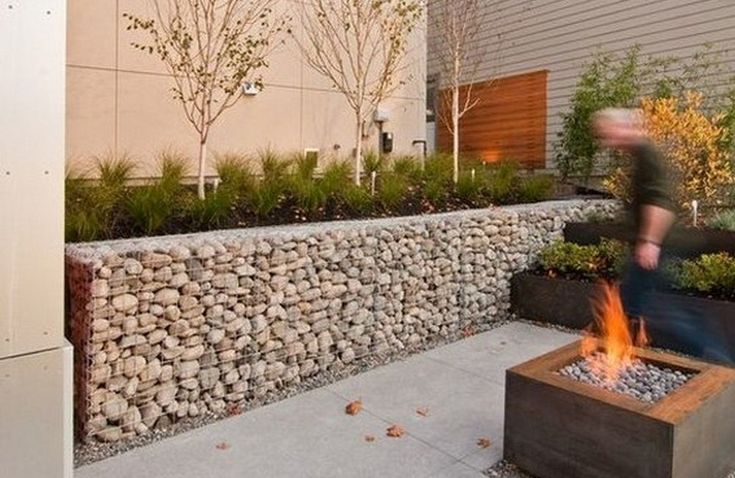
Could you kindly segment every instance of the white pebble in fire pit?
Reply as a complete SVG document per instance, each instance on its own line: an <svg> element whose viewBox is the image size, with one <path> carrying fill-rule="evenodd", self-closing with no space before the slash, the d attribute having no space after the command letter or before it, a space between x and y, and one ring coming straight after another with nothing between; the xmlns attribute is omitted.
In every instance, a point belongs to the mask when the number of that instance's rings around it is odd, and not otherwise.
<svg viewBox="0 0 735 478"><path fill-rule="evenodd" d="M662 368L637 359L621 371L618 379L613 381L607 380L605 376L596 372L592 364L595 360L595 356L591 359L587 358L566 366L559 370L559 374L566 377L603 388L607 390L628 395L644 402L651 403L658 401L681 386L694 375L667 368Z"/></svg>

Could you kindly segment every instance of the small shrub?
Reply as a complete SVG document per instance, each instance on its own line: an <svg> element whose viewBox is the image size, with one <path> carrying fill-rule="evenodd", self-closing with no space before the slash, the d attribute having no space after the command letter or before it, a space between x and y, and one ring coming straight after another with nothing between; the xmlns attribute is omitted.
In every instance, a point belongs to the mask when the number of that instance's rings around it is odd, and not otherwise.
<svg viewBox="0 0 735 478"><path fill-rule="evenodd" d="M538 202L546 200L552 197L555 185L554 177L546 176L538 175L540 176L531 176L520 181L519 190L519 200L522 202Z"/></svg>
<svg viewBox="0 0 735 478"><path fill-rule="evenodd" d="M461 200L472 203L479 199L481 191L481 183L477 176L473 177L471 173L467 172L464 172L460 174L456 188L457 195Z"/></svg>
<svg viewBox="0 0 735 478"><path fill-rule="evenodd" d="M518 173L518 164L512 161L505 160L493 165L488 171L487 180L487 188L490 199L498 203L506 203L511 201L517 186L519 180Z"/></svg>
<svg viewBox="0 0 735 478"><path fill-rule="evenodd" d="M589 276L593 276L597 273L599 260L598 252L596 246L584 246L572 243L564 242L557 242L542 251L539 256L539 261L541 265L545 270L560 273L577 273Z"/></svg>
<svg viewBox="0 0 735 478"><path fill-rule="evenodd" d="M336 160L328 164L325 168L321 180L321 186L325 194L329 199L338 196L344 191L354 184L351 179L352 175L352 168L349 162Z"/></svg>
<svg viewBox="0 0 735 478"><path fill-rule="evenodd" d="M379 179L377 194L378 201L382 204L385 209L390 210L396 209L404 199L409 187L408 181L405 177L392 173L384 173Z"/></svg>
<svg viewBox="0 0 735 478"><path fill-rule="evenodd" d="M414 157L408 156L402 156L394 160L392 164L392 172L405 178L414 185L420 181L422 173L420 164Z"/></svg>
<svg viewBox="0 0 735 478"><path fill-rule="evenodd" d="M254 186L255 181L248 159L241 155L229 153L215 157L215 169L221 181L220 187L226 188L232 191L240 197L244 197Z"/></svg>
<svg viewBox="0 0 735 478"><path fill-rule="evenodd" d="M328 198L322 183L312 177L307 177L297 174L291 180L289 184L289 190L299 208L311 215L315 214L325 206Z"/></svg>
<svg viewBox="0 0 735 478"><path fill-rule="evenodd" d="M116 191L121 191L126 185L136 167L135 163L128 155L124 154L118 156L114 156L110 155L102 157L95 157L95 163L99 179L99 183L101 187Z"/></svg>
<svg viewBox="0 0 735 478"><path fill-rule="evenodd" d="M161 232L177 211L182 210L185 198L183 194L184 188L182 184L188 168L186 158L170 151L162 153L159 157L159 163L160 177L153 185L131 188L126 205L126 212L132 222L135 229L149 235Z"/></svg>
<svg viewBox="0 0 735 478"><path fill-rule="evenodd" d="M278 182L283 183L287 179L289 170L291 166L291 161L286 160L270 149L266 149L259 153L259 159L261 170L262 178L263 182L274 183Z"/></svg>
<svg viewBox="0 0 735 478"><path fill-rule="evenodd" d="M293 161L294 167L294 175L303 179L313 179L316 170L318 165L318 156L305 154L296 155L296 159Z"/></svg>
<svg viewBox="0 0 735 478"><path fill-rule="evenodd" d="M426 158L423 177L426 182L433 182L436 184L450 184L453 176L453 159L451 155L438 153Z"/></svg>
<svg viewBox="0 0 735 478"><path fill-rule="evenodd" d="M371 150L363 154L363 168L364 172L368 178L371 177L372 173L381 174L385 169L385 162L384 158L378 155L375 151Z"/></svg>
<svg viewBox="0 0 735 478"><path fill-rule="evenodd" d="M232 190L220 187L216 190L209 193L203 200L197 198L192 201L190 207L190 213L195 223L199 228L213 228L218 227L225 223L227 217L233 213L235 208L236 198Z"/></svg>
<svg viewBox="0 0 735 478"><path fill-rule="evenodd" d="M719 212L708 221L707 220L707 225L712 228L717 229L731 231L735 231L735 209L730 209Z"/></svg>
<svg viewBox="0 0 735 478"><path fill-rule="evenodd" d="M437 206L445 202L448 189L446 182L435 179L424 182L423 191L424 196L432 205Z"/></svg>
<svg viewBox="0 0 735 478"><path fill-rule="evenodd" d="M269 182L261 181L252 189L248 197L248 203L257 216L263 219L267 218L279 205L283 197L285 188L281 182Z"/></svg>
<svg viewBox="0 0 735 478"><path fill-rule="evenodd" d="M544 249L539 256L539 263L545 271L557 274L566 274L579 275L589 278L603 277L607 278L616 277L622 272L628 253L627 245L619 241L603 239L599 245L582 245L566 242L557 242Z"/></svg>
<svg viewBox="0 0 735 478"><path fill-rule="evenodd" d="M678 273L678 283L681 288L695 290L704 293L711 294L716 293L731 296L735 293L735 257L725 253L709 254L703 255L696 259L682 261Z"/></svg>
<svg viewBox="0 0 735 478"><path fill-rule="evenodd" d="M341 193L341 200L349 211L355 214L366 214L372 209L373 203L373 199L368 190L363 187L358 186L353 183L348 183Z"/></svg>

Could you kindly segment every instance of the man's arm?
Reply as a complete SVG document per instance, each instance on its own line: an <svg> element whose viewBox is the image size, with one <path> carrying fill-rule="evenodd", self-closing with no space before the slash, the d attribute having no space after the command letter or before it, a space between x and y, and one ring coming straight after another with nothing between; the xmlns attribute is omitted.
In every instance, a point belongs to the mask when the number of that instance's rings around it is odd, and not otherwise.
<svg viewBox="0 0 735 478"><path fill-rule="evenodd" d="M675 219L675 214L670 210L666 208L654 205L642 205L641 216L635 251L635 256L636 260L641 267L650 270L657 268L659 260L662 244L672 225Z"/></svg>

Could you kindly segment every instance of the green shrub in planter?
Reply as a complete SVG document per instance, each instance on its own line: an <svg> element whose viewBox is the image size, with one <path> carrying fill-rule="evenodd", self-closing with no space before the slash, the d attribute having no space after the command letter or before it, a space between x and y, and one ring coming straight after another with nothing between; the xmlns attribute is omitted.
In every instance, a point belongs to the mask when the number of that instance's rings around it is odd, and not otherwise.
<svg viewBox="0 0 735 478"><path fill-rule="evenodd" d="M551 271L559 273L576 273L588 276L593 276L597 274L599 263L599 252L597 247L589 245L585 246L567 242L557 242L546 248L539 254L539 264L547 271Z"/></svg>
<svg viewBox="0 0 735 478"><path fill-rule="evenodd" d="M459 198L467 202L473 202L479 199L482 191L482 183L476 174L474 178L470 172L465 172L460 174L456 188L456 192Z"/></svg>
<svg viewBox="0 0 735 478"><path fill-rule="evenodd" d="M540 175L538 176L531 176L520 181L519 190L519 198L521 202L539 202L547 199L551 197L555 186L555 181L553 177L549 176Z"/></svg>
<svg viewBox="0 0 735 478"><path fill-rule="evenodd" d="M255 184L255 179L250 166L248 159L241 155L231 153L227 153L216 157L215 164L215 168L221 181L220 188L226 188L233 192L240 198L245 197Z"/></svg>
<svg viewBox="0 0 735 478"><path fill-rule="evenodd" d="M679 286L685 289L690 289L706 293L724 293L730 295L735 293L735 257L725 253L709 254L703 255L696 259L682 261L678 271L678 282Z"/></svg>
<svg viewBox="0 0 735 478"><path fill-rule="evenodd" d="M373 203L373 198L370 194L370 192L363 187L351 183L346 185L340 195L343 203L350 212L358 214L366 214L372 209Z"/></svg>
<svg viewBox="0 0 735 478"><path fill-rule="evenodd" d="M363 170L365 174L368 178L371 177L372 173L381 174L385 169L385 163L384 158L377 154L374 150L370 150L363 155Z"/></svg>
<svg viewBox="0 0 735 478"><path fill-rule="evenodd" d="M501 203L510 202L516 190L519 179L518 174L518 166L516 162L504 160L494 165L489 169L487 179L487 188L489 196L494 202Z"/></svg>
<svg viewBox="0 0 735 478"><path fill-rule="evenodd" d="M412 184L416 184L420 182L422 174L421 167L416 158L409 156L402 156L395 159L392 164L392 172L397 175L403 176L405 178Z"/></svg>
<svg viewBox="0 0 735 478"><path fill-rule="evenodd" d="M220 187L206 195L205 199L193 198L190 207L190 213L195 223L198 227L207 229L221 226L229 216L233 213L236 206L236 194L229 188L224 188Z"/></svg>
<svg viewBox="0 0 735 478"><path fill-rule="evenodd" d="M729 209L718 213L710 219L707 223L708 226L712 228L730 231L735 231L735 209Z"/></svg>
<svg viewBox="0 0 735 478"><path fill-rule="evenodd" d="M146 186L132 188L126 206L126 212L132 222L135 229L149 235L161 232L176 212L181 210L185 200L184 189L182 183L187 171L187 163L185 158L174 153L166 152L159 157L161 177L153 184Z"/></svg>
<svg viewBox="0 0 735 478"><path fill-rule="evenodd" d="M378 200L384 208L390 211L398 207L405 197L409 187L409 182L405 177L394 173L385 173L378 179L377 196Z"/></svg>
<svg viewBox="0 0 735 478"><path fill-rule="evenodd" d="M613 240L603 239L599 245L580 245L568 242L557 242L542 250L539 256L539 262L544 270L562 274L578 274L588 277L602 277L607 278L619 276L623 269L629 252L628 247L625 243Z"/></svg>

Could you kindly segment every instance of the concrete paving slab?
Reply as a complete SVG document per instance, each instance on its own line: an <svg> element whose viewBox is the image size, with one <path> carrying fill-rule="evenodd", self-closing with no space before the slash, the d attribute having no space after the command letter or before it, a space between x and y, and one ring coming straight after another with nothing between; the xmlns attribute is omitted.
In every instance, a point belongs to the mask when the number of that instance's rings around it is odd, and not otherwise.
<svg viewBox="0 0 735 478"><path fill-rule="evenodd" d="M486 476L481 472L476 470L460 462L457 462L452 465L435 473L428 476L427 478L483 478Z"/></svg>
<svg viewBox="0 0 735 478"><path fill-rule="evenodd" d="M488 332L366 373L323 388L204 427L76 470L76 478L303 478L360 478L364 477L429 478L455 477L481 478L481 473L501 458L505 368L576 340L577 336L521 323L513 323ZM386 428L394 423L402 425L408 433L398 440L386 437ZM348 401L362 399L365 409L355 417L344 413ZM483 437L490 438L492 445L484 450L476 442ZM427 408L427 417L417 414L418 408ZM369 434L374 441L365 440Z"/></svg>
<svg viewBox="0 0 735 478"><path fill-rule="evenodd" d="M76 470L75 478L271 478L290 477L339 478L348 477L365 478L377 476L403 478L411 476L424 476L442 469L454 462L453 458L410 436L394 439L385 436L386 423L366 412L353 417L343 413L347 402L332 393L322 389L207 426L203 428ZM365 441L366 434L376 438L372 443ZM218 449L217 444L224 444L225 449Z"/></svg>
<svg viewBox="0 0 735 478"><path fill-rule="evenodd" d="M478 451L478 440L485 437L493 439L502 434L503 387L441 363L418 356L404 362L368 372L333 385L328 388L348 400L361 399L366 410L387 421L400 424L412 435L458 459L468 456ZM426 416L422 416L417 410L425 408Z"/></svg>
<svg viewBox="0 0 735 478"><path fill-rule="evenodd" d="M457 369L504 386L505 370L519 364L579 339L577 335L520 322L514 322L486 333L477 335L457 343L436 349L422 354L422 358L438 361Z"/></svg>

